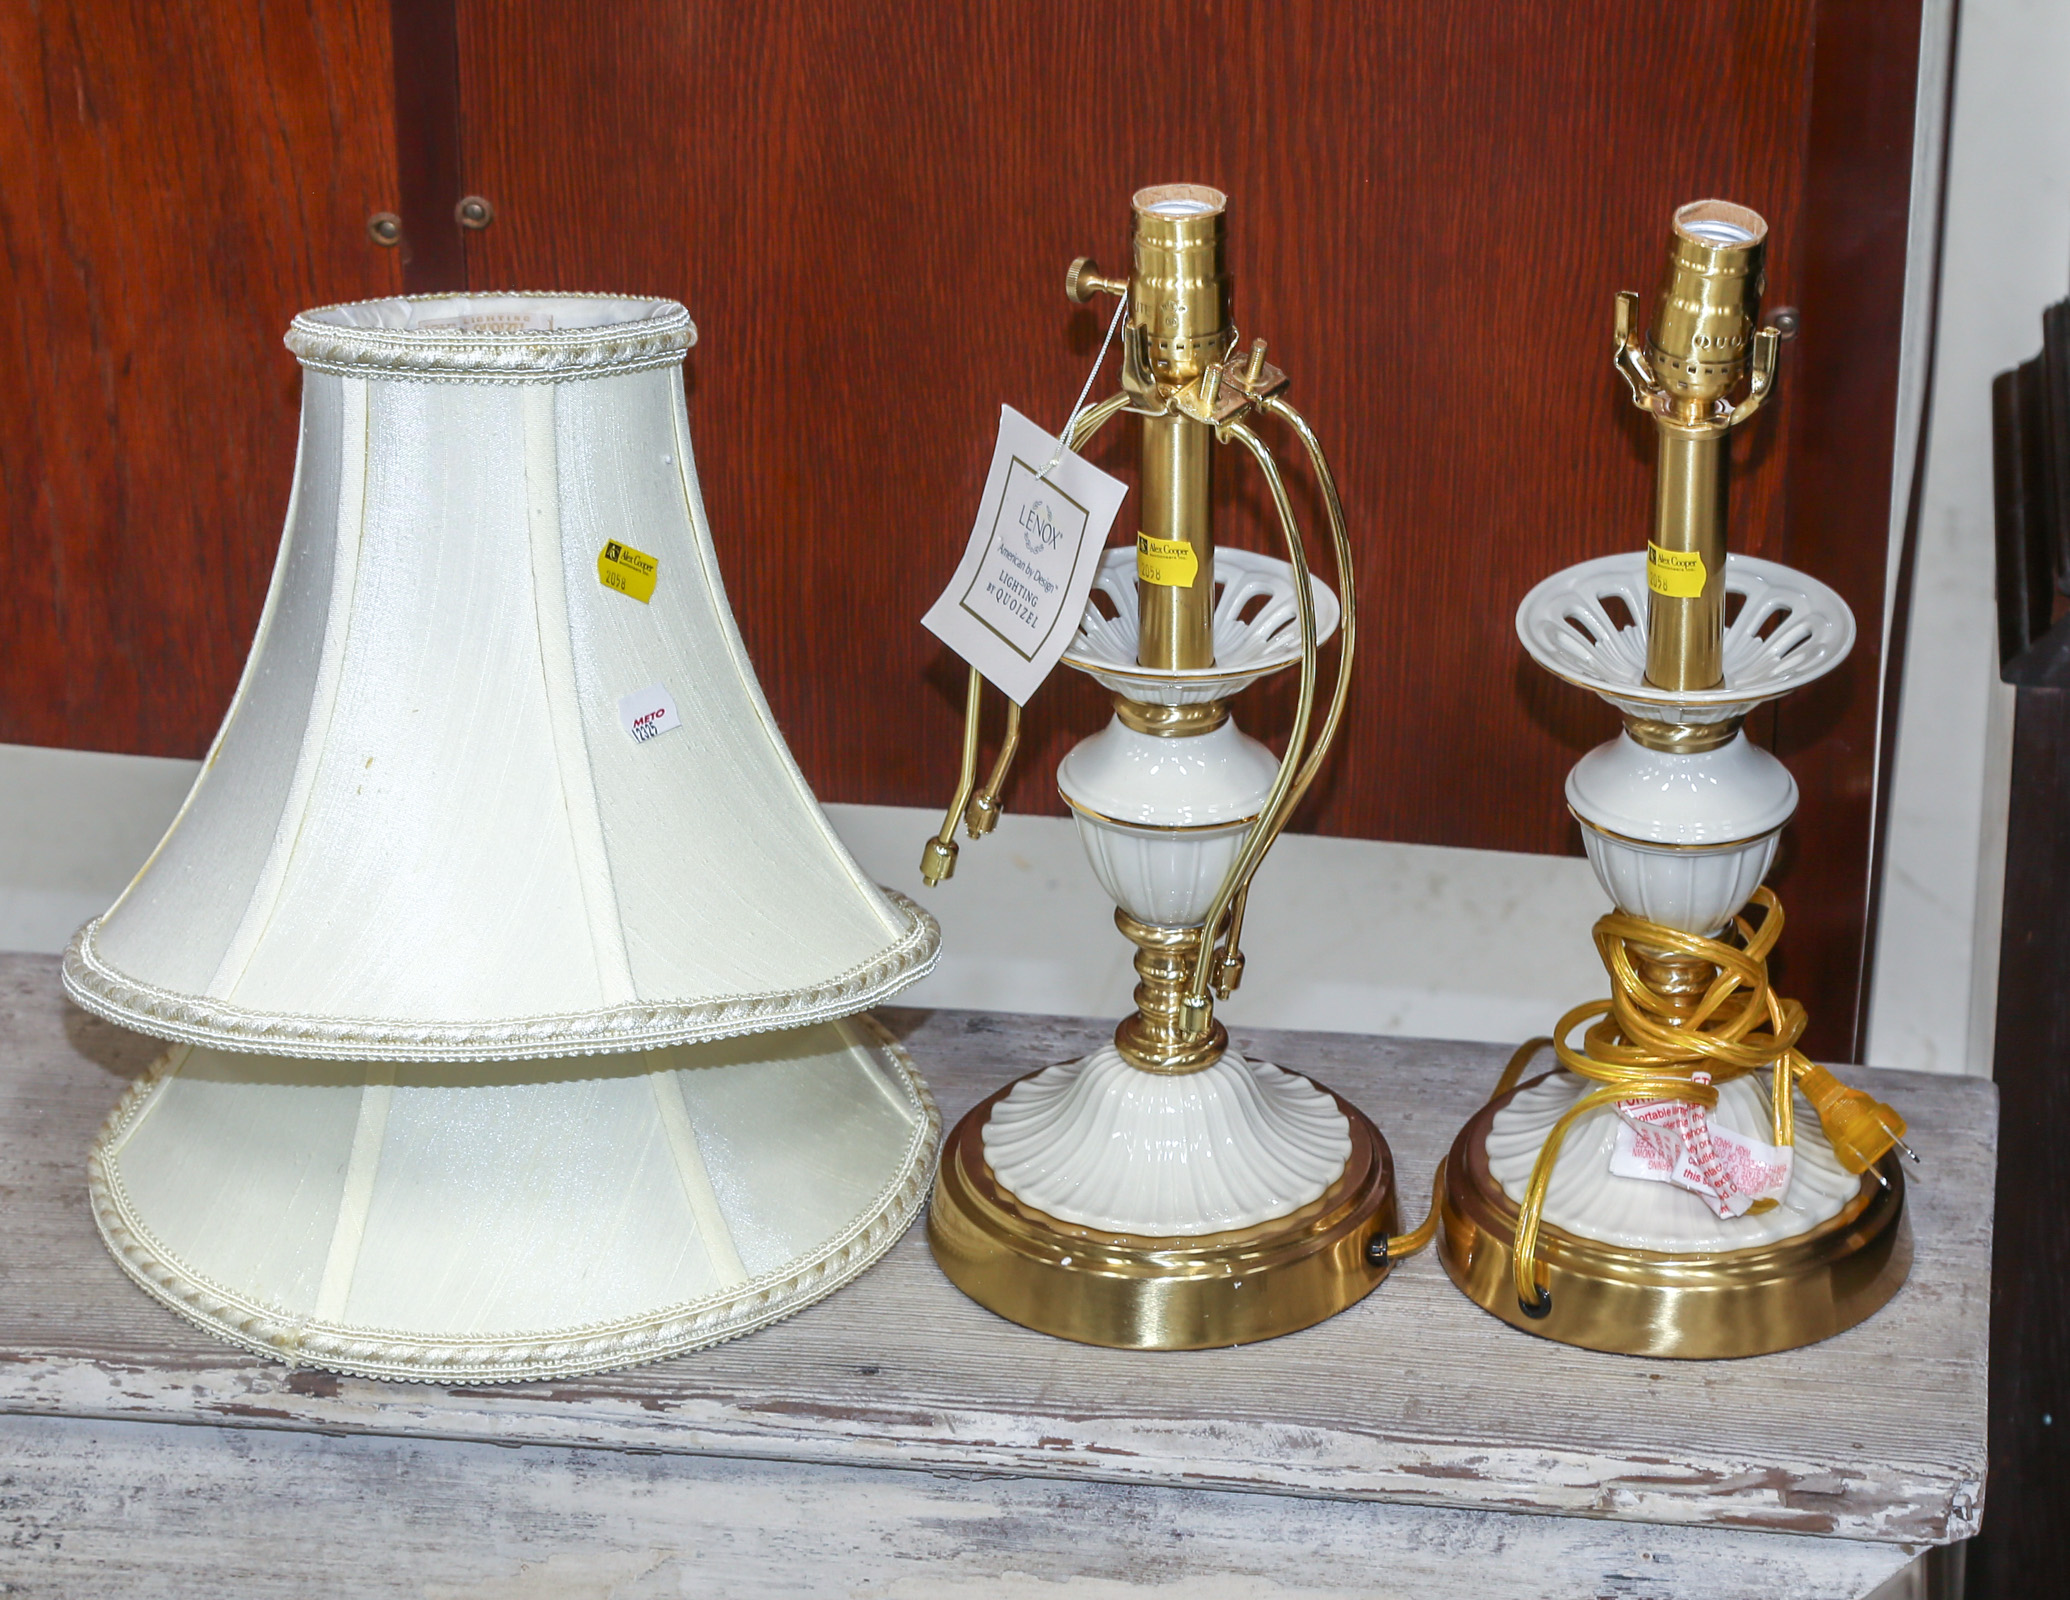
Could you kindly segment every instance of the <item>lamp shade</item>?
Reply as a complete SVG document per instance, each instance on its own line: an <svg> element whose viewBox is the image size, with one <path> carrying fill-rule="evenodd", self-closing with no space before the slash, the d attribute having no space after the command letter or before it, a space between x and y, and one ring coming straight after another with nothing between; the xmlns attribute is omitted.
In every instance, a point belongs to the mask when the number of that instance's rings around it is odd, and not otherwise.
<svg viewBox="0 0 2070 1600"><path fill-rule="evenodd" d="M940 938L931 917L866 879L833 833L782 741L728 610L697 484L679 368L695 333L680 305L607 296L429 296L330 308L296 318L287 341L304 366L303 428L286 528L249 664L202 772L173 826L113 909L80 931L64 959L64 985L84 1007L175 1044L110 1116L88 1163L94 1218L123 1270L180 1314L247 1348L350 1373L472 1381L569 1375L660 1357L760 1327L840 1285L889 1248L919 1209L938 1138L936 1110L900 1047L859 1012L927 971Z"/></svg>
<svg viewBox="0 0 2070 1600"><path fill-rule="evenodd" d="M123 1024L181 1041L307 1057L412 1060L504 1059L667 1045L808 1023L861 1010L927 970L939 941L929 917L866 880L833 833L783 744L727 608L693 466L679 367L694 332L680 305L600 297L490 296L371 302L302 314L287 337L305 367L301 445L285 535L247 669L198 782L170 832L112 910L80 931L65 959L65 985L79 1003Z"/></svg>

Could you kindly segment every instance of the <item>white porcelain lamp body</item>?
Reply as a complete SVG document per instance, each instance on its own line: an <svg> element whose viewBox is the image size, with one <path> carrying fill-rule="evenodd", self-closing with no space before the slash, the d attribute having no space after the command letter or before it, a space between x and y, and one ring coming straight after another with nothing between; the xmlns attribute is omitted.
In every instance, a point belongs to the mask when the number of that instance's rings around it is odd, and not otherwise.
<svg viewBox="0 0 2070 1600"><path fill-rule="evenodd" d="M1266 747L1239 731L1233 718L1205 734L1182 739L1161 737L1130 728L1117 716L1101 731L1076 745L1058 766L1058 787L1074 815L1079 836L1103 889L1131 916L1156 926L1189 927L1201 923L1276 779L1279 762Z"/></svg>
<svg viewBox="0 0 2070 1600"><path fill-rule="evenodd" d="M1620 911L1696 935L1716 936L1747 903L1771 866L1782 829L1797 807L1798 787L1782 763L1735 728L1725 743L1699 751L1653 750L1625 732L1586 754L1567 778L1566 795L1597 878ZM1672 693L1645 682L1646 557L1641 553L1600 558L1557 573L1533 590L1517 611L1518 635L1539 665L1650 722L1701 729L1717 727L1832 670L1851 649L1855 626L1848 608L1831 589L1777 564L1729 555L1725 588L1739 603L1724 639L1724 684L1712 690ZM1859 1179L1841 1166L1814 1117L1798 1116L1791 1184L1775 1209L1722 1219L1694 1192L1609 1171L1620 1118L1608 1108L1588 1114L1566 1134L1547 1192L1542 1217L1551 1225L1603 1243L1672 1253L1713 1252L1773 1243L1804 1233L1836 1215L1859 1190ZM1563 1072L1518 1092L1495 1116L1487 1140L1488 1171L1519 1202L1554 1124L1592 1084ZM1765 1080L1745 1076L1721 1086L1713 1123L1750 1139L1766 1141L1772 1125Z"/></svg>
<svg viewBox="0 0 2070 1600"><path fill-rule="evenodd" d="M895 1044L850 1017L927 971L939 941L931 918L866 879L833 833L781 739L728 609L693 462L679 365L695 333L678 304L611 297L494 295L375 301L298 316L287 341L304 366L303 427L286 529L247 668L199 779L172 828L115 907L82 930L65 958L65 986L83 1006L178 1045L110 1121L92 1160L94 1213L119 1261L145 1287L213 1332L298 1361L396 1377L528 1378L652 1359L781 1317L867 1266L914 1214L935 1143L934 1108Z"/></svg>
<svg viewBox="0 0 2070 1600"><path fill-rule="evenodd" d="M1144 1071L1111 1046L1025 1079L995 1107L981 1135L985 1157L999 1183L1022 1200L1067 1223L1145 1237L1198 1237L1280 1218L1317 1199L1343 1172L1353 1149L1349 1124L1332 1099L1307 1079L1229 1049L1209 1066L1179 1075ZM1170 929L1199 928L1275 782L1280 760L1228 719L1207 733L1171 738L1130 728L1119 716L1069 751L1056 776L1096 876L1119 907L1139 922ZM1196 705L1224 699L1300 659L1292 571L1286 562L1236 549L1216 552L1215 666L1156 672L1136 664L1135 554L1124 548L1104 557L1097 588L1112 611L1091 603L1065 661L1132 699L1152 705ZM1325 585L1311 578L1320 634L1326 638L1340 620L1337 600Z"/></svg>
<svg viewBox="0 0 2070 1600"><path fill-rule="evenodd" d="M1584 847L1598 879L1614 903L1627 912L1695 934L1714 935L1746 904L1771 865L1782 828L1796 808L1797 784L1779 760L1738 733L1721 747L1696 753L1650 750L1624 732L1584 756L1565 783L1569 806L1582 828Z"/></svg>

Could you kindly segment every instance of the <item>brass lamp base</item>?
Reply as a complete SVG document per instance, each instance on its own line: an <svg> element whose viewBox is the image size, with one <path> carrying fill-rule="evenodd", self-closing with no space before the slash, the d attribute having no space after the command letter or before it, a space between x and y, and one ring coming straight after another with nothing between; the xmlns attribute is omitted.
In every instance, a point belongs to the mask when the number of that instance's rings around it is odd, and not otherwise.
<svg viewBox="0 0 2070 1600"><path fill-rule="evenodd" d="M1519 1303L1510 1263L1518 1209L1487 1169L1486 1139L1495 1114L1512 1096L1504 1094L1486 1106L1462 1129L1448 1157L1440 1197L1440 1256L1450 1277L1475 1303L1511 1325L1544 1338L1603 1352L1661 1358L1714 1359L1762 1355L1820 1342L1868 1318L1893 1296L1909 1274L1912 1241L1904 1217L1904 1178L1893 1154L1877 1164L1889 1187L1864 1173L1860 1191L1835 1217L1802 1235L1772 1244L1730 1252L1666 1253L1604 1245L1546 1224L1539 1235L1537 1258L1551 1307L1535 1319Z"/></svg>
<svg viewBox="0 0 2070 1600"><path fill-rule="evenodd" d="M1161 1238L1106 1232L1064 1222L1020 1202L997 1184L984 1158L981 1131L1011 1084L967 1113L946 1141L927 1225L931 1248L944 1273L969 1297L1002 1317L1048 1335L1113 1348L1180 1350L1224 1347L1269 1339L1313 1325L1352 1305L1380 1284L1389 1267L1368 1248L1394 1231L1397 1221L1391 1154L1377 1129L1349 1103L1332 1096L1350 1124L1353 1151L1343 1173L1320 1198L1287 1216L1242 1229L1198 1236Z"/></svg>

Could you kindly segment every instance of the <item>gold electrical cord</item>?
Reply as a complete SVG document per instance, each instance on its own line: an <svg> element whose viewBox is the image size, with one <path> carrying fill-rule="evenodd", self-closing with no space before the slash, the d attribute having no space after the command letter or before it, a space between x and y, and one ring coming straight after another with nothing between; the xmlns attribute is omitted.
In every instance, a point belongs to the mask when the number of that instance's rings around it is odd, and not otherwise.
<svg viewBox="0 0 2070 1600"><path fill-rule="evenodd" d="M1410 1232L1387 1237L1384 1244L1384 1260L1390 1264L1404 1260L1428 1247L1435 1236L1440 1216L1440 1204L1445 1174L1445 1162L1441 1157L1434 1175L1430 1206L1422 1223Z"/></svg>
<svg viewBox="0 0 2070 1600"><path fill-rule="evenodd" d="M1561 1018L1552 1045L1562 1067L1601 1086L1582 1095L1554 1124L1535 1162L1519 1212L1512 1261L1517 1298L1527 1314L1543 1317L1552 1302L1537 1273L1536 1250L1546 1193L1565 1135L1586 1114L1621 1101L1681 1101L1715 1109L1719 1085L1764 1069L1770 1070L1773 1144L1794 1144L1793 1090L1801 1085L1846 1171L1867 1171L1893 1146L1903 1147L1904 1121L1894 1110L1843 1084L1794 1048L1807 1022L1801 1003L1777 996L1768 982L1767 959L1784 926L1779 899L1765 885L1754 893L1765 914L1757 929L1742 915L1732 920L1739 944L1688 933L1620 912L1608 913L1594 925L1595 942L1613 981L1612 998L1576 1007ZM1718 974L1694 1003L1653 986L1640 969L1666 959L1682 967L1705 962ZM1534 1040L1514 1055L1497 1086L1496 1098L1514 1086L1526 1063L1546 1041ZM1593 1019L1578 1051L1569 1042L1577 1028Z"/></svg>

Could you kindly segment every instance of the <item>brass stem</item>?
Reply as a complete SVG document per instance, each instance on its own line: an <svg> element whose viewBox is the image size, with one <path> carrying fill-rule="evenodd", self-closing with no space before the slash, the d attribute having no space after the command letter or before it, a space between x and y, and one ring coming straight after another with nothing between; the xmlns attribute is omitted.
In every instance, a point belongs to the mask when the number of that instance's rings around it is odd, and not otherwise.
<svg viewBox="0 0 2070 1600"><path fill-rule="evenodd" d="M1145 188L1133 196L1130 293L1122 382L1144 413L1141 444L1140 549L1162 552L1155 562L1161 581L1148 581L1150 565L1139 568L1139 664L1164 670L1213 666L1214 549L1209 490L1209 433L1206 425L1169 408L1170 395L1214 370L1229 348L1229 283L1224 250L1225 195L1208 187L1181 184ZM1190 554L1192 569L1184 583L1165 582Z"/></svg>
<svg viewBox="0 0 2070 1600"><path fill-rule="evenodd" d="M1176 412L1141 420L1141 457L1140 532L1148 541L1189 545L1196 563L1191 583L1184 586L1138 581L1139 664L1156 669L1199 668L1213 666L1213 539L1209 482L1209 432L1206 426Z"/></svg>
<svg viewBox="0 0 2070 1600"><path fill-rule="evenodd" d="M1172 705L1137 701L1117 692L1111 698L1116 714L1128 729L1156 737L1191 737L1213 732L1229 719L1228 701L1214 700Z"/></svg>
<svg viewBox="0 0 2070 1600"><path fill-rule="evenodd" d="M1711 689L1722 685L1722 642L1725 584L1727 473L1727 430L1718 426L1689 428L1656 413L1657 451L1654 543L1661 551L1696 555L1703 575L1700 595L1686 598L1649 589L1647 681L1658 687L1678 691Z"/></svg>
<svg viewBox="0 0 2070 1600"><path fill-rule="evenodd" d="M1115 1046L1126 1060L1145 1071L1182 1075L1212 1065L1226 1050L1226 1030L1216 1021L1201 1035L1186 1028L1182 1017L1185 983L1207 930L1202 927L1164 927L1143 923L1117 907L1115 918L1118 929L1138 946L1134 964L1139 980L1133 996L1137 1009L1116 1028Z"/></svg>

